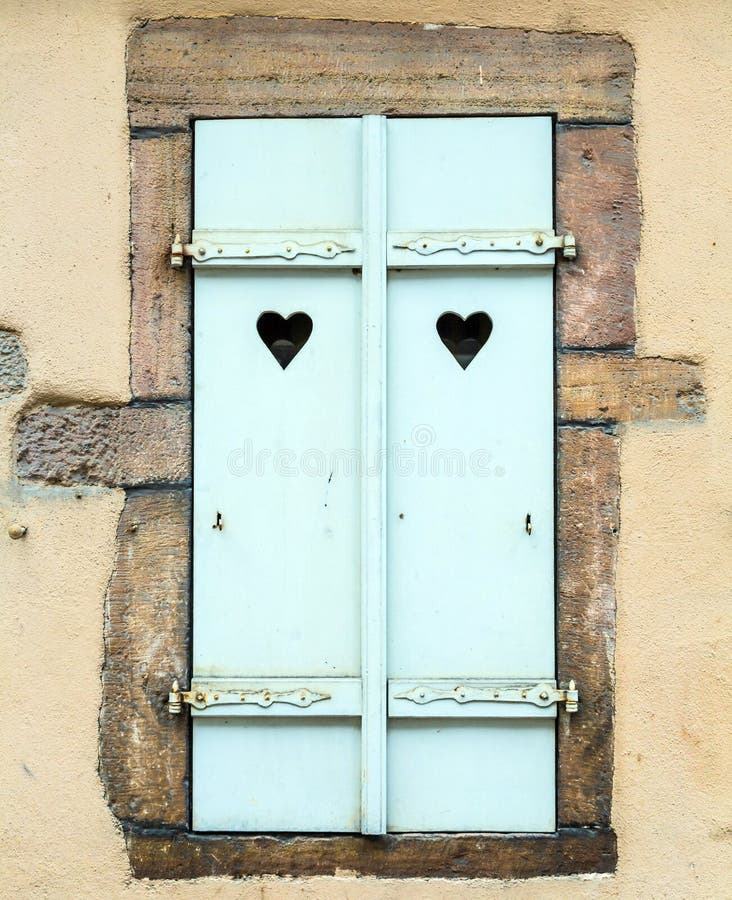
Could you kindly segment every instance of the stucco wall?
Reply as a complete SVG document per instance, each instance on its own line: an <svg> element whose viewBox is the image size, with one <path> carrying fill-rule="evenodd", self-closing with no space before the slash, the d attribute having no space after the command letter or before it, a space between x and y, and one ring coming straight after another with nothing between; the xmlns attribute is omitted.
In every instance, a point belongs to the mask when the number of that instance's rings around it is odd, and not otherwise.
<svg viewBox="0 0 732 900"><path fill-rule="evenodd" d="M732 897L729 655L732 512L732 380L729 375L732 320L724 262L730 255L728 174L730 169L732 7L726 0L677 3L655 0L505 1L415 4L414 0L220 3L215 1L5 2L0 13L3 118L0 220L0 327L19 331L28 358L29 387L0 402L0 583L1 602L0 661L4 693L0 782L0 896L318 897L422 898L493 897ZM11 479L11 440L20 411L43 399L119 403L129 398L128 149L124 84L124 47L133 18L227 13L368 18L622 33L637 53L635 112L644 217L638 287L639 352L702 361L710 406L704 423L626 427L623 436L617 663L617 730L614 813L620 858L617 876L524 882L382 882L351 878L148 884L130 880L123 841L104 800L97 774L97 724L102 646L102 605L122 496L109 491L17 487ZM29 526L26 539L11 542L5 529L15 520Z"/></svg>

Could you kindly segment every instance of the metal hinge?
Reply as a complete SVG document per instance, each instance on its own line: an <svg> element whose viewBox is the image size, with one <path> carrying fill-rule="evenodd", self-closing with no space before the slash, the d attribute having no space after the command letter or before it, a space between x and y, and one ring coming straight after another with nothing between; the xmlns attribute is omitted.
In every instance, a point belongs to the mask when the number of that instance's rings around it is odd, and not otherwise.
<svg viewBox="0 0 732 900"><path fill-rule="evenodd" d="M477 685L466 682L448 686L429 684L419 684L392 696L396 699L408 700L420 705L442 700L451 700L461 704L473 702L494 702L531 704L538 707L546 707L564 702L566 713L576 712L578 708L579 693L574 680L570 680L567 687L555 687L551 682L544 682L528 685Z"/></svg>
<svg viewBox="0 0 732 900"><path fill-rule="evenodd" d="M182 242L180 234L176 234L171 249L170 265L175 268L181 268L187 256L198 265L209 263L216 265L224 261L239 261L244 264L249 260L277 259L292 260L300 256L316 257L322 259L332 259L344 253L355 253L358 249L350 240L352 233L340 233L336 236L322 236L322 232L290 234L278 232L244 232L217 230L193 231L191 244ZM308 242L296 239L310 237L314 239Z"/></svg>
<svg viewBox="0 0 732 900"><path fill-rule="evenodd" d="M178 233L171 247L170 265L179 269L189 257L195 266L202 266L279 265L278 260L292 261L302 257L298 265L322 265L322 261L334 260L342 254L348 254L342 261L332 264L360 266L362 234L352 231L245 231L226 229L194 229L191 243L184 243ZM555 235L552 231L531 231L512 233L474 230L469 233L434 232L430 234L391 232L386 237L392 249L410 251L422 257L428 257L444 251L456 251L463 255L484 252L524 251L534 256L540 256L554 250L561 250L563 257L571 260L578 256L574 234ZM400 259L392 264L401 264L406 260Z"/></svg>
<svg viewBox="0 0 732 900"><path fill-rule="evenodd" d="M266 709L276 703L281 703L306 708L317 702L331 699L331 694L313 691L306 688L278 691L270 690L266 688L240 691L211 689L206 686L194 686L188 691L182 691L177 680L174 680L168 699L168 709L171 714L180 714L184 705L189 705L198 710L203 710L213 706L253 704Z"/></svg>
<svg viewBox="0 0 732 900"><path fill-rule="evenodd" d="M410 250L425 256L448 250L455 250L463 254L477 252L524 251L539 255L555 249L561 250L564 258L573 259L577 256L576 240L573 234L556 235L549 230L514 234L486 233L463 234L456 237L443 235L419 235L405 239L400 235L400 240L392 244L393 248Z"/></svg>

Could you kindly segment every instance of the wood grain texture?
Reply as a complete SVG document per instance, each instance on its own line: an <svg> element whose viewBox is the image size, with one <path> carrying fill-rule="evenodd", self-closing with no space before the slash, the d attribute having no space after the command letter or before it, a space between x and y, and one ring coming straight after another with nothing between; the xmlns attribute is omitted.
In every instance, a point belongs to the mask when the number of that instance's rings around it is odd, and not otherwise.
<svg viewBox="0 0 732 900"><path fill-rule="evenodd" d="M121 820L142 825L185 827L188 820L188 724L186 716L171 716L166 709L167 694L175 676L187 685L189 646L189 582L190 490L137 491L128 494L118 527L116 558L105 601L105 661L102 673L102 703L100 715L100 774L111 809Z"/></svg>
<svg viewBox="0 0 732 900"><path fill-rule="evenodd" d="M558 233L572 232L577 239L578 253L576 260L559 260L556 268L559 343L564 347L611 348L632 346L635 340L635 271L639 253L640 231L640 208L633 131L631 127L559 127L556 132L556 215Z"/></svg>
<svg viewBox="0 0 732 900"><path fill-rule="evenodd" d="M132 294L130 358L131 362L131 390L135 399L186 398L190 396L191 358L191 266L174 270L170 265L170 246L177 231L188 239L191 226L191 170L192 136L189 132L131 141L131 237L132 249L131 270Z"/></svg>
<svg viewBox="0 0 732 900"><path fill-rule="evenodd" d="M187 483L191 475L191 442L190 405L185 403L169 403L156 406L131 406L118 408L68 407L45 407L31 412L19 422L17 434L17 472L20 478L62 485L93 484L112 486L134 486L164 483Z"/></svg>
<svg viewBox="0 0 732 900"><path fill-rule="evenodd" d="M326 20L233 17L202 19L170 19L146 22L135 29L128 42L128 106L132 127L187 127L194 117L213 117L393 114L398 115L453 114L502 115L556 113L561 121L611 122L622 123L630 121L634 58L630 45L617 35L542 32L521 30Z"/></svg>
<svg viewBox="0 0 732 900"><path fill-rule="evenodd" d="M615 578L619 525L620 463L619 438L600 429L560 428L559 434L557 563L558 567L557 662L559 681L576 678L580 692L579 712L569 715L561 711L558 724L558 821L560 827L580 824L605 826L610 824L613 764L615 604Z"/></svg>
<svg viewBox="0 0 732 900"><path fill-rule="evenodd" d="M391 878L430 877L450 878L454 877L527 878L545 875L566 875L593 872L614 872L617 858L615 834L610 830L572 829L549 835L411 835L376 837L351 836L278 838L274 836L159 834L128 831L126 837L133 875L139 878L162 879L183 879L218 875L237 877L264 875L290 876L335 875L339 870Z"/></svg>
<svg viewBox="0 0 732 900"><path fill-rule="evenodd" d="M645 421L699 419L705 414L706 402L700 366L692 363L661 358L645 358L622 354L579 353L558 355L558 418L560 422L575 422L589 424L608 424Z"/></svg>

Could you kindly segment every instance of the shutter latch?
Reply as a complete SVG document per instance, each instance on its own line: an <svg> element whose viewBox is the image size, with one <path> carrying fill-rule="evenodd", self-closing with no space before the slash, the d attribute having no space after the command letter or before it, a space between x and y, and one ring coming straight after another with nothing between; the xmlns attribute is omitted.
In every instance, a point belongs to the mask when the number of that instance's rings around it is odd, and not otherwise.
<svg viewBox="0 0 732 900"><path fill-rule="evenodd" d="M182 691L177 680L174 680L168 699L168 709L171 714L179 714L185 704L189 705L198 710L203 710L213 706L253 704L266 709L276 703L284 703L302 708L306 708L317 702L330 699L331 695L327 693L314 691L304 688L280 691L269 690L265 688L249 690L224 690L201 684L192 686L190 691Z"/></svg>
<svg viewBox="0 0 732 900"><path fill-rule="evenodd" d="M538 707L546 707L564 702L566 713L577 712L579 695L574 679L565 687L556 687L550 681L531 684L488 685L475 683L467 680L454 686L443 684L420 684L393 695L394 699L408 700L420 705L448 699L461 704L473 702L495 702L531 704Z"/></svg>

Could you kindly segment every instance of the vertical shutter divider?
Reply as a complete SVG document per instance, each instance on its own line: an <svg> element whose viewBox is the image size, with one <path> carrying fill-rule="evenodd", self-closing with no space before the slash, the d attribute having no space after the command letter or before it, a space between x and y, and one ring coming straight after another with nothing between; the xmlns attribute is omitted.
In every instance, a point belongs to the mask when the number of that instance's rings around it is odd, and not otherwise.
<svg viewBox="0 0 732 900"><path fill-rule="evenodd" d="M366 834L383 834L386 830L386 524L385 420L386 358L385 322L386 310L386 119L379 116L364 116L363 121L363 212L362 395L362 526L361 530L362 618L362 802L361 831Z"/></svg>

